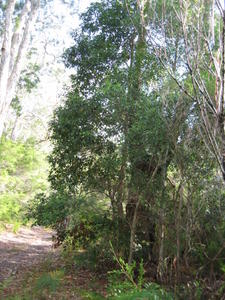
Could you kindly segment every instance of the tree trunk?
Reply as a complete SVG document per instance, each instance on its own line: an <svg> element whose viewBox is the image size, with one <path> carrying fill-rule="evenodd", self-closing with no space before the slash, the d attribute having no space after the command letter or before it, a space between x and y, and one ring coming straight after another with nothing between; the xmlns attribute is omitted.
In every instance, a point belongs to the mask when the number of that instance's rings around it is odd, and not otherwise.
<svg viewBox="0 0 225 300"><path fill-rule="evenodd" d="M134 245L136 231L136 227L138 218L138 210L140 203L140 197L135 201L136 203L134 213L132 220L130 232L130 238L129 255L128 262L129 266L131 264L133 259Z"/></svg>
<svg viewBox="0 0 225 300"><path fill-rule="evenodd" d="M224 182L225 180L225 110L225 95L224 97L225 89L225 7L223 10L223 14L222 19L223 23L221 41L221 55L222 59L221 64L221 91L220 98L218 102L218 130L221 142L221 166L223 178Z"/></svg>
<svg viewBox="0 0 225 300"><path fill-rule="evenodd" d="M190 192L190 188L188 185L187 191L188 189L187 202L187 215L186 228L185 232L186 232L185 246L184 255L185 265L187 269L189 266L188 260L188 256L191 246L191 237L192 219L192 206L190 198L191 197Z"/></svg>
<svg viewBox="0 0 225 300"><path fill-rule="evenodd" d="M180 238L181 224L181 213L183 202L183 184L181 181L180 185L179 190L178 200L179 198L178 207L176 222L176 241L177 245L176 262L176 277L178 283L180 280L180 262L181 244Z"/></svg>
<svg viewBox="0 0 225 300"><path fill-rule="evenodd" d="M162 190L161 194L160 213L159 217L160 219L160 239L159 254L157 270L157 275L160 281L163 281L164 274L165 270L164 261L164 250L165 230L165 223L164 216L165 214L164 209L164 205L166 188L167 168L168 168L167 164L169 149L167 147L165 155L163 168L162 173Z"/></svg>
<svg viewBox="0 0 225 300"><path fill-rule="evenodd" d="M164 216L162 208L160 211L160 235L159 250L159 254L157 270L157 276L160 281L163 281L164 271L164 245L165 233Z"/></svg>
<svg viewBox="0 0 225 300"><path fill-rule="evenodd" d="M19 16L19 19L14 25L13 20L13 15L14 13L16 0L9 0L7 6L5 17L5 21L3 31L4 32L2 46L1 50L0 73L0 138L2 135L4 130L5 122L10 105L15 92L16 87L23 65L23 61L25 57L28 44L29 36L32 26L36 19L39 6L40 6L40 0L26 0L22 10Z"/></svg>

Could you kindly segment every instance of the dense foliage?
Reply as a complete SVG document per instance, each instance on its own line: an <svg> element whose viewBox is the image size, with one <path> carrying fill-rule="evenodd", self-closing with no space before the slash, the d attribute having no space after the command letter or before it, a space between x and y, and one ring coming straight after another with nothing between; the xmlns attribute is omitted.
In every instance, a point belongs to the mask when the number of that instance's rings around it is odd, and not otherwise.
<svg viewBox="0 0 225 300"><path fill-rule="evenodd" d="M12 223L17 224L26 222L28 218L25 218L25 208L29 200L38 192L45 191L48 185L46 178L47 163L43 154L35 148L34 141L28 139L26 142L20 141L12 141L3 137L0 143L0 225L7 223Z"/></svg>
<svg viewBox="0 0 225 300"><path fill-rule="evenodd" d="M50 127L53 150L49 158L51 168L49 178L52 190L50 195L39 195L31 208L31 215L36 218L38 224L50 225L58 230L58 240L76 249L82 247L90 254L89 259L94 258L94 264L102 269L113 267L112 248L115 257L122 257L129 264L123 275L129 273L129 268L135 260L139 265L143 259L146 278L156 281L175 285L188 282L190 294L196 295L201 292L204 298L209 297L209 291L200 289L198 282L211 282L212 286L211 293L219 299L224 292L225 221L224 223L225 203L224 184L218 170L218 163L206 140L202 131L202 111L199 104L203 93L197 92L188 69L179 56L186 46L180 33L178 24L174 20L173 29L177 35L176 50L171 32L167 32L166 47L167 69L149 37L145 18L152 15L147 3L144 7L138 5L139 1L102 1L91 4L88 10L81 17L82 22L79 30L73 32L74 45L64 53L64 63L75 71L71 77L72 83L63 105L56 109ZM154 9L157 17L161 14L168 23L172 15L166 15L160 0ZM201 77L206 91L210 86L210 80L206 78L207 74L202 70ZM153 25L150 20L149 27L153 26L155 34L161 37L158 20ZM167 71L171 69L180 76L178 80ZM178 290L177 293L189 298L188 292ZM205 10L205 18L208 14L207 4Z"/></svg>

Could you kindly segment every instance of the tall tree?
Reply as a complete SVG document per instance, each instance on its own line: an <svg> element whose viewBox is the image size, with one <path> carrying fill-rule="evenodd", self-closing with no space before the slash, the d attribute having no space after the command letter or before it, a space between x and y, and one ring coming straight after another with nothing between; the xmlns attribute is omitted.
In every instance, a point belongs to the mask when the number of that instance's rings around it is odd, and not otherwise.
<svg viewBox="0 0 225 300"><path fill-rule="evenodd" d="M19 3L15 0L8 0L6 3L6 10L2 13L4 16L4 24L1 39L0 62L0 137L1 137L4 129L4 125L7 115L15 90L23 65L23 61L26 55L31 29L37 17L37 15L40 4L40 0L27 0Z"/></svg>
<svg viewBox="0 0 225 300"><path fill-rule="evenodd" d="M157 57L168 73L176 82L182 91L192 100L193 106L199 113L199 128L207 148L216 159L225 182L225 102L224 100L225 90L224 86L225 82L225 9L221 0L204 1L200 0L196 1L186 0L181 1L151 1L152 5L148 7L148 40L154 50Z"/></svg>
<svg viewBox="0 0 225 300"><path fill-rule="evenodd" d="M65 105L57 110L51 126L54 148L51 157L51 172L50 176L54 189L58 186L74 190L80 184L88 190L105 193L110 200L114 216L125 221L130 227L129 263L133 258L137 226L139 219L140 211L144 206L146 201L150 203L154 197L150 187L154 179L164 178L161 182L164 186L169 158L166 142L165 125L162 115L163 107L157 100L158 95L156 91L150 91L150 85L155 86L157 76L163 76L154 57L147 47L145 25L142 19L145 7L139 9L137 2L132 1L121 3L115 0L92 4L86 13L82 15L82 22L81 30L73 33L75 45L65 52L65 61L67 66L76 68L76 72L72 77L73 86L68 95ZM161 190L160 184L155 188ZM145 121L140 122L143 116Z"/></svg>

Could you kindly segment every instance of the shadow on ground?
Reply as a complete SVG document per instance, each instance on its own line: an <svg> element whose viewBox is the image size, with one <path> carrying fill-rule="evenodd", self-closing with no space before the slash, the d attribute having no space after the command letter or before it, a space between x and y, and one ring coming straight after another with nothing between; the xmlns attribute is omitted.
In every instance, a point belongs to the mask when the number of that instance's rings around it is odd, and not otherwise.
<svg viewBox="0 0 225 300"><path fill-rule="evenodd" d="M48 256L54 253L54 250L52 246L52 236L53 232L45 230L41 227L36 227L28 228L22 227L16 234L9 231L4 232L0 234L0 283L2 282L11 276L30 267L39 263Z"/></svg>

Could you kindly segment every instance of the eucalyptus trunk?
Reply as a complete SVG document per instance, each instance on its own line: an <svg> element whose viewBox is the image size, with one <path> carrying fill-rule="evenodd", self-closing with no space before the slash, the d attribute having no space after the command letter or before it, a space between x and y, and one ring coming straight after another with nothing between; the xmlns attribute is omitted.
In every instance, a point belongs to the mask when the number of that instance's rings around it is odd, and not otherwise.
<svg viewBox="0 0 225 300"><path fill-rule="evenodd" d="M13 19L13 16L15 9L16 0L8 0L5 15L5 21L3 30L2 45L0 52L1 59L0 60L0 137L2 136L4 129L5 123L10 105L15 93L17 83L19 79L20 75L22 69L28 46L30 33L37 16L38 9L40 5L40 0L26 0L16 23Z"/></svg>

